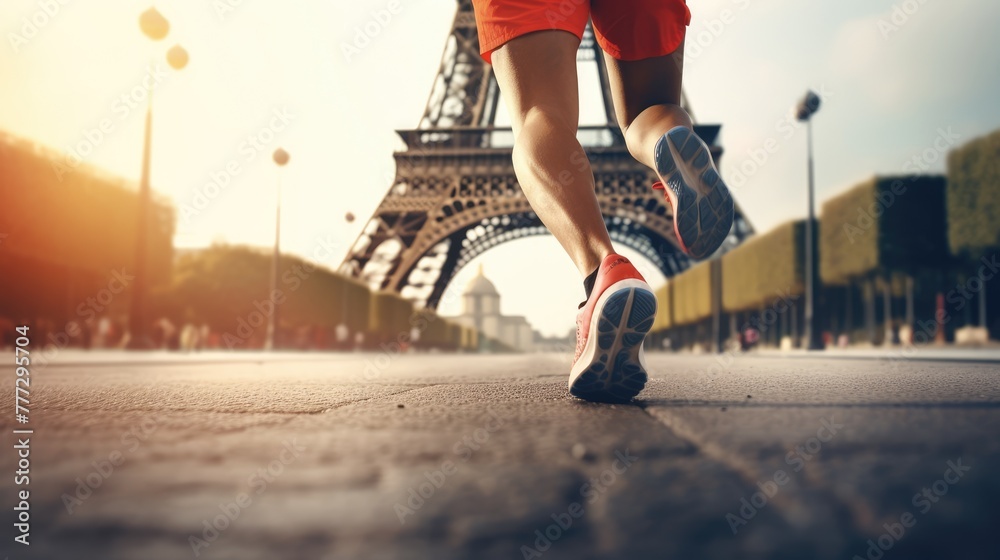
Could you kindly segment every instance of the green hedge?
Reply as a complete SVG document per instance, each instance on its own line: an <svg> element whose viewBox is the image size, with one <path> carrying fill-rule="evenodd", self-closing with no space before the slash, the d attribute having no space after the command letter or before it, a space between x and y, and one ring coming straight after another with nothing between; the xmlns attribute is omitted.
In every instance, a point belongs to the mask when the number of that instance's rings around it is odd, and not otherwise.
<svg viewBox="0 0 1000 560"><path fill-rule="evenodd" d="M734 312L761 308L783 294L802 294L804 289L805 220L786 223L764 234L753 237L721 258L722 274L722 306L725 311Z"/></svg>
<svg viewBox="0 0 1000 560"><path fill-rule="evenodd" d="M63 156L31 143L0 133L0 232L6 236L0 241L3 251L26 258L47 262L66 271L61 280L70 273L93 274L104 277L123 268L130 274L135 271L134 262L139 200L135 184L84 164L60 175L53 169L53 161L66 161ZM149 220L147 263L151 286L169 282L173 257L174 207L154 197ZM31 276L31 270L20 272Z"/></svg>
<svg viewBox="0 0 1000 560"><path fill-rule="evenodd" d="M657 310L652 331L661 331L671 328L674 324L673 318L672 301L673 283L670 280L654 293L657 301Z"/></svg>
<svg viewBox="0 0 1000 560"><path fill-rule="evenodd" d="M369 312L369 329L377 340L395 340L404 332L408 337L413 326L410 320L414 310L412 302L403 298L399 294L389 291L380 291L372 294Z"/></svg>
<svg viewBox="0 0 1000 560"><path fill-rule="evenodd" d="M157 312L180 321L204 322L218 330L232 330L238 321L265 305L269 298L272 254L268 251L249 247L217 245L207 249L186 253L178 259L172 284L169 289L155 293L154 301ZM283 255L280 262L279 285L281 304L278 317L283 325L292 326L311 325L333 327L345 321L352 332L369 331L369 289L360 282L306 262L298 257Z"/></svg>
<svg viewBox="0 0 1000 560"><path fill-rule="evenodd" d="M420 334L417 344L423 347L431 347L440 348L446 346L448 342L448 329L446 321L436 314L434 310L424 308L416 310L413 314L412 324L420 330Z"/></svg>
<svg viewBox="0 0 1000 560"><path fill-rule="evenodd" d="M905 272L914 274L917 270L943 267L949 260L945 219L945 177L913 175L909 176L874 177L827 201L822 207L822 226L820 230L820 275L824 283L843 285L852 279L876 273Z"/></svg>
<svg viewBox="0 0 1000 560"><path fill-rule="evenodd" d="M698 322L712 316L711 269L712 261L702 261L674 278L673 285L673 319L676 325L686 325Z"/></svg>
<svg viewBox="0 0 1000 560"><path fill-rule="evenodd" d="M975 259L1000 246L1000 130L972 141L952 151L948 158L947 214L950 249L955 255Z"/></svg>

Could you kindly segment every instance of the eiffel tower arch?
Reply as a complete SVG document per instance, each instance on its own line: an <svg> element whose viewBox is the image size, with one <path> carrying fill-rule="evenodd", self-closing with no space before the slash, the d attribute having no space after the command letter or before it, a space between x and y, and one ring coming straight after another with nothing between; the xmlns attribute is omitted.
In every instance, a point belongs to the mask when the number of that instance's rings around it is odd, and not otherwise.
<svg viewBox="0 0 1000 560"><path fill-rule="evenodd" d="M407 148L394 153L396 175L391 187L347 255L340 271L365 280L372 288L393 290L425 307L436 308L448 283L467 262L502 242L549 233L529 205L515 178L512 160L513 133L510 128L494 127L500 92L491 67L479 56L478 39L471 0L457 0L458 7L428 103L417 129L397 131ZM612 240L642 254L669 278L687 268L691 260L679 250L673 231L672 213L661 194L650 189L656 174L630 157L614 116L606 65L588 24L577 59L593 62L600 80L606 125L581 127L578 135L594 170L597 197ZM737 204L733 229L720 250L730 250L753 232ZM723 151L718 142L720 124L696 124L695 131L709 146L717 163ZM691 112L686 97L681 102Z"/></svg>

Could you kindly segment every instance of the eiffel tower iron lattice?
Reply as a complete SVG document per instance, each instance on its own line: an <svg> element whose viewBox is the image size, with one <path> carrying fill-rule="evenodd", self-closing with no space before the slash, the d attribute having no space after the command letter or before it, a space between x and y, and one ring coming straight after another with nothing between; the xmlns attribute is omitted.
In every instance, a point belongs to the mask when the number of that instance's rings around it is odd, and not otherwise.
<svg viewBox="0 0 1000 560"><path fill-rule="evenodd" d="M374 289L392 290L431 309L437 307L449 282L464 265L489 249L507 241L549 233L529 205L516 180L511 158L513 142L512 129L494 126L500 92L491 67L479 56L478 39L471 0L457 0L457 10L427 106L417 129L397 131L407 148L394 153L396 172L394 182L341 265L341 272L363 279ZM669 278L686 269L692 261L678 249L673 229L672 214L661 193L651 190L656 173L631 158L615 120L607 71L602 55L588 24L577 59L594 62L598 74L607 125L580 127L578 136L594 169L597 197L613 242L637 250ZM720 251L732 249L753 232L737 204L733 228ZM717 141L720 124L696 124L695 131L708 144L717 163L723 151ZM686 97L681 101L690 112Z"/></svg>

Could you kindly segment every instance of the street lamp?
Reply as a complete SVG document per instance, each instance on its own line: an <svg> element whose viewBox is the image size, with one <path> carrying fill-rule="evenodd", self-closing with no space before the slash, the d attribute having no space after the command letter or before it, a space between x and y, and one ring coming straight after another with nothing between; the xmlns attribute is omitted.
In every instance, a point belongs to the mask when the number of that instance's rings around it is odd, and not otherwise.
<svg viewBox="0 0 1000 560"><path fill-rule="evenodd" d="M147 270L147 243L151 202L150 173L152 122L152 104L153 92L149 91L144 137L143 158L139 193L135 256L135 268L129 320L129 349L150 349L153 345L148 333L147 302L148 285ZM153 41L160 41L169 34L170 24L154 6L139 15L139 26L143 33ZM166 57L169 65L176 70L184 69L189 59L187 51L179 45L174 45L167 53Z"/></svg>
<svg viewBox="0 0 1000 560"><path fill-rule="evenodd" d="M814 91L808 91L796 107L796 120L806 122L807 130L808 188L808 217L805 227L805 326L807 345L807 350L822 350L824 346L816 319L815 306L815 300L818 289L818 267L814 203L814 172L811 118L819 109L821 102L820 98Z"/></svg>
<svg viewBox="0 0 1000 560"><path fill-rule="evenodd" d="M169 32L170 26L168 21L155 7L151 7L141 14L139 20L140 28L145 35L151 39L157 41L164 39Z"/></svg>
<svg viewBox="0 0 1000 560"><path fill-rule="evenodd" d="M173 68L177 70L184 68L187 64L189 60L189 56L186 50L179 45L175 45L167 51L166 57L169 65Z"/></svg>
<svg viewBox="0 0 1000 560"><path fill-rule="evenodd" d="M279 177L277 187L276 212L275 241L273 253L269 299L278 299L273 296L278 289L280 257L280 228L281 206L281 186L280 169L288 163L290 156L284 149L278 147L273 154L273 159L279 168ZM265 344L265 350L273 350L277 347L279 306L277 301L272 301L273 305L269 319Z"/></svg>
<svg viewBox="0 0 1000 560"><path fill-rule="evenodd" d="M335 328L335 333L338 345L342 344L346 350L349 345L348 340L350 336L349 327L347 323L348 290L346 288L343 292L341 304L341 318L340 322ZM353 223L355 216L352 212L348 211L345 215L345 219L346 223ZM349 276L347 273L345 276Z"/></svg>

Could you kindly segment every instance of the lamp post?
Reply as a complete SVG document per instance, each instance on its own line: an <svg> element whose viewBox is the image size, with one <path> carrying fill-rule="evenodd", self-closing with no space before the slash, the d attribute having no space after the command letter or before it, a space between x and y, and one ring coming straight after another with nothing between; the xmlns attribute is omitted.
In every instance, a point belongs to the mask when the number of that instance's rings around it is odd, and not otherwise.
<svg viewBox="0 0 1000 560"><path fill-rule="evenodd" d="M816 319L816 295L818 291L818 266L814 203L814 173L811 118L819 109L821 102L820 97L810 89L796 106L796 119L807 124L808 189L808 216L805 227L805 326L807 345L808 350L821 350L824 346Z"/></svg>
<svg viewBox="0 0 1000 560"><path fill-rule="evenodd" d="M268 298L272 300L273 306L269 319L265 344L265 350L273 350L277 348L279 306L274 295L278 289L279 279L280 251L280 229L281 207L281 186L280 169L286 165L290 158L288 152L281 148L277 148L273 154L273 159L279 168L279 175L277 187L276 210L275 241L272 262L270 289Z"/></svg>
<svg viewBox="0 0 1000 560"><path fill-rule="evenodd" d="M135 267L129 318L129 349L149 349L154 345L149 337L147 312L148 282L147 262L149 218L151 206L150 169L152 129L152 101L153 93L149 90L145 127L142 167L139 193L134 267ZM170 27L168 21L152 6L140 15L139 24L141 31L151 40L160 41L168 35ZM178 44L168 50L166 57L169 65L176 70L184 69L189 58L186 50Z"/></svg>
<svg viewBox="0 0 1000 560"><path fill-rule="evenodd" d="M335 330L338 345L343 345L344 349L349 348L349 340L350 334L349 327L347 323L348 317L347 309L348 305L348 291L345 289L343 293L341 304L341 319ZM347 211L344 218L346 223L350 224L355 220L355 216L351 211ZM349 276L346 272L344 276Z"/></svg>

